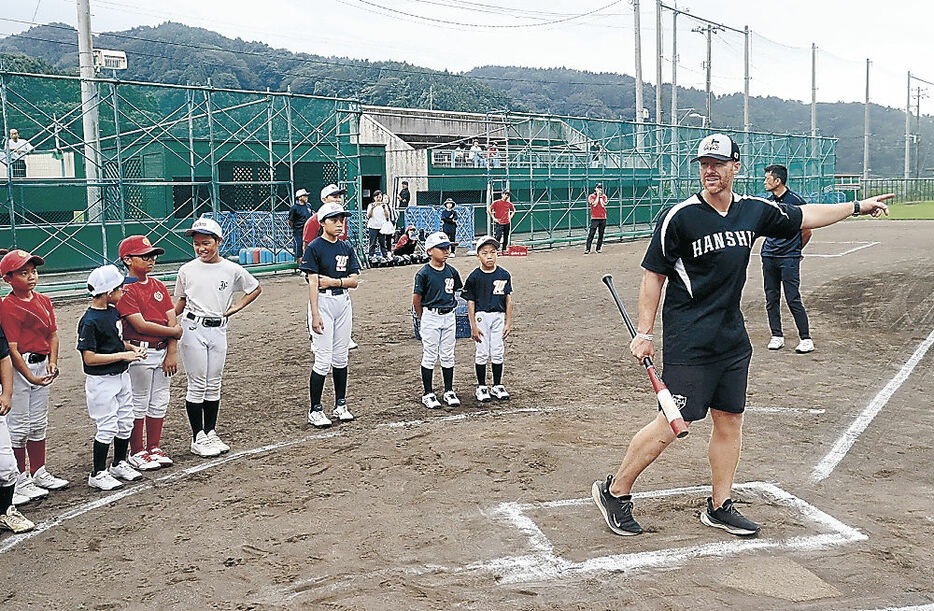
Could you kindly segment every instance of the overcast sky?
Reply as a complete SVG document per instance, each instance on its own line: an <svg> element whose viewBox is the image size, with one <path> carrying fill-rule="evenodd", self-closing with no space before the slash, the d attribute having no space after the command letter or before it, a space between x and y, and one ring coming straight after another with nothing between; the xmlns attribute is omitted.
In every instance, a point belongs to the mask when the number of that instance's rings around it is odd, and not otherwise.
<svg viewBox="0 0 934 611"><path fill-rule="evenodd" d="M398 60L432 68L459 71L490 64L555 67L634 74L634 15L631 1L593 0L202 0L91 0L94 32L118 30L172 20L295 51L376 60ZM751 94L811 100L811 43L818 44L818 101L862 101L865 95L866 58L872 59L870 97L876 103L903 108L907 98L907 71L934 83L934 48L929 24L934 23L934 2L894 0L885 3L864 1L786 0L782 2L709 0L688 2L678 0L678 8L741 31L748 24L751 34ZM0 36L23 31L29 26L9 20L76 23L75 0L0 0ZM713 36L712 55L713 90L719 93L743 91L743 35L725 30ZM678 84L704 89L705 36L690 30L701 24L684 15L678 18ZM646 82L656 82L656 32L655 1L641 0L643 73ZM663 82L671 81L672 12L663 11ZM931 99L922 99L922 113L930 114Z"/></svg>

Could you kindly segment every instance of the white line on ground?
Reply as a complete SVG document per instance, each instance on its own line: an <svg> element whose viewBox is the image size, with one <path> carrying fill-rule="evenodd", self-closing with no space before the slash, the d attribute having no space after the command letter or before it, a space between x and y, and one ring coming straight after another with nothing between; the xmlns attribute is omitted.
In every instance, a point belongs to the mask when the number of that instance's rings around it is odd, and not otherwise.
<svg viewBox="0 0 934 611"><path fill-rule="evenodd" d="M669 567L680 564L692 558L704 556L725 556L753 550L773 548L804 550L813 550L867 539L866 535L772 484L762 481L736 485L734 490L760 494L768 501L795 510L814 527L823 531L819 534L795 537L785 540L759 539L736 540L703 544L695 546L599 557L580 562L572 562L554 554L554 548L542 530L525 512L532 510L550 509L590 504L593 500L586 498L534 503L500 503L489 512L503 519L526 535L533 554L499 558L469 565L464 570L480 570L494 572L502 583L551 580L578 574L597 572L613 572L637 569ZM633 496L639 498L655 498L711 492L710 486L690 487L639 493Z"/></svg>
<svg viewBox="0 0 934 611"><path fill-rule="evenodd" d="M811 476L812 482L818 482L828 477L831 473L842 460L858 438L882 409L891 397L906 380L934 343L934 329L925 340L921 342L909 359L898 372L873 399L840 438L836 442L832 448L813 469Z"/></svg>
<svg viewBox="0 0 934 611"><path fill-rule="evenodd" d="M864 242L854 241L852 242L822 242L820 243L841 244L859 244L859 246L854 247L840 253L830 254L819 254L808 251L804 253L805 258L833 258L842 257L857 251L880 244L880 242ZM810 245L813 248L816 242L811 242ZM761 256L760 253L753 253L756 255Z"/></svg>
<svg viewBox="0 0 934 611"><path fill-rule="evenodd" d="M566 408L520 408L505 410L480 410L436 418L394 422L379 424L378 427L395 428L401 428L409 426L416 426L432 422L446 422L463 420L488 415L505 415L521 413L530 413L560 411Z"/></svg>
<svg viewBox="0 0 934 611"><path fill-rule="evenodd" d="M871 611L934 611L934 603L929 604L924 604L915 606L895 607L889 607L881 609L876 609Z"/></svg>
<svg viewBox="0 0 934 611"><path fill-rule="evenodd" d="M756 406L749 406L744 409L747 411L765 413L799 413L819 415L820 414L824 414L827 410L821 409L798 408L784 407Z"/></svg>
<svg viewBox="0 0 934 611"><path fill-rule="evenodd" d="M304 436L300 438L239 451L152 479L144 483L122 489L106 496L66 509L57 516L37 524L35 529L26 533L11 536L0 544L0 555L24 542L53 528L68 520L73 519L102 507L153 488L158 483L179 480L196 473L210 469L250 456L308 442L313 440L337 437L347 435L341 431L330 431ZM424 424L437 421L450 421L491 414L498 415L557 411L565 408L519 408L500 411L483 410L433 419L381 424L376 426L394 428Z"/></svg>

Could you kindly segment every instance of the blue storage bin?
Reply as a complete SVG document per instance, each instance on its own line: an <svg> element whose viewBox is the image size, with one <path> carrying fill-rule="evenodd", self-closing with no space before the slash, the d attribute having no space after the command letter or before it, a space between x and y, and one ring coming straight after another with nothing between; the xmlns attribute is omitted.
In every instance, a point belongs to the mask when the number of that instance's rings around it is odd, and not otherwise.
<svg viewBox="0 0 934 611"><path fill-rule="evenodd" d="M289 263L293 261L293 254L287 251L283 250L278 253L276 257L276 263Z"/></svg>
<svg viewBox="0 0 934 611"><path fill-rule="evenodd" d="M248 257L249 249L245 248L240 248L238 254L239 262L242 266L253 261L252 260L248 261Z"/></svg>

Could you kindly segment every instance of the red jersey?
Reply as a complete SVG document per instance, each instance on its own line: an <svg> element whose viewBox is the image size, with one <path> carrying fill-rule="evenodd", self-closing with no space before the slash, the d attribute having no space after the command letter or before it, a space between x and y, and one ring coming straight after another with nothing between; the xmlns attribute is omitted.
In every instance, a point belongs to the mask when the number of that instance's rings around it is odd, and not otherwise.
<svg viewBox="0 0 934 611"><path fill-rule="evenodd" d="M511 201L501 199L493 202L491 206L493 217L496 223L502 225L510 224L509 211L515 211L515 208Z"/></svg>
<svg viewBox="0 0 934 611"><path fill-rule="evenodd" d="M588 201L590 206L590 214L592 219L607 219L607 198L605 194L597 195L594 193L589 195Z"/></svg>
<svg viewBox="0 0 934 611"><path fill-rule="evenodd" d="M168 289L160 280L148 277L145 283L136 282L124 286L124 295L117 304L117 310L124 319L133 314L141 314L145 321L165 326L169 325L167 312L174 307ZM123 325L124 339L156 344L167 340L167 337L149 336L137 332L130 321L126 321Z"/></svg>
<svg viewBox="0 0 934 611"><path fill-rule="evenodd" d="M302 239L306 245L310 243L321 234L321 226L316 214L313 214L305 224ZM342 233L337 237L342 240L346 240L348 236L348 222L345 216L344 223L344 228Z"/></svg>
<svg viewBox="0 0 934 611"><path fill-rule="evenodd" d="M17 349L21 354L28 353L50 354L51 350L50 341L51 335L57 331L57 326L52 303L48 297L34 291L31 300L23 300L11 293L2 301L2 325L3 331L9 343L17 343Z"/></svg>

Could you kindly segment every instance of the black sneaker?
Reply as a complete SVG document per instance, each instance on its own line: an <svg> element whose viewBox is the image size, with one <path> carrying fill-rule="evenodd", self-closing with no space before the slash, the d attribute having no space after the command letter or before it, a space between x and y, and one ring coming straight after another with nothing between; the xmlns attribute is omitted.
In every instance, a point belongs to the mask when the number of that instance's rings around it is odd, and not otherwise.
<svg viewBox="0 0 934 611"><path fill-rule="evenodd" d="M594 481L592 488L592 498L603 516L610 529L616 534L625 536L642 534L643 530L640 525L632 518L632 506L631 495L625 495L621 497L614 497L609 491L612 480L612 475L608 475L606 482Z"/></svg>
<svg viewBox="0 0 934 611"><path fill-rule="evenodd" d="M760 531L760 525L744 517L736 508L731 499L727 499L720 508L714 509L712 503L712 497L707 497L707 511L700 513L700 520L704 525L722 529L734 535L741 536L754 536Z"/></svg>

